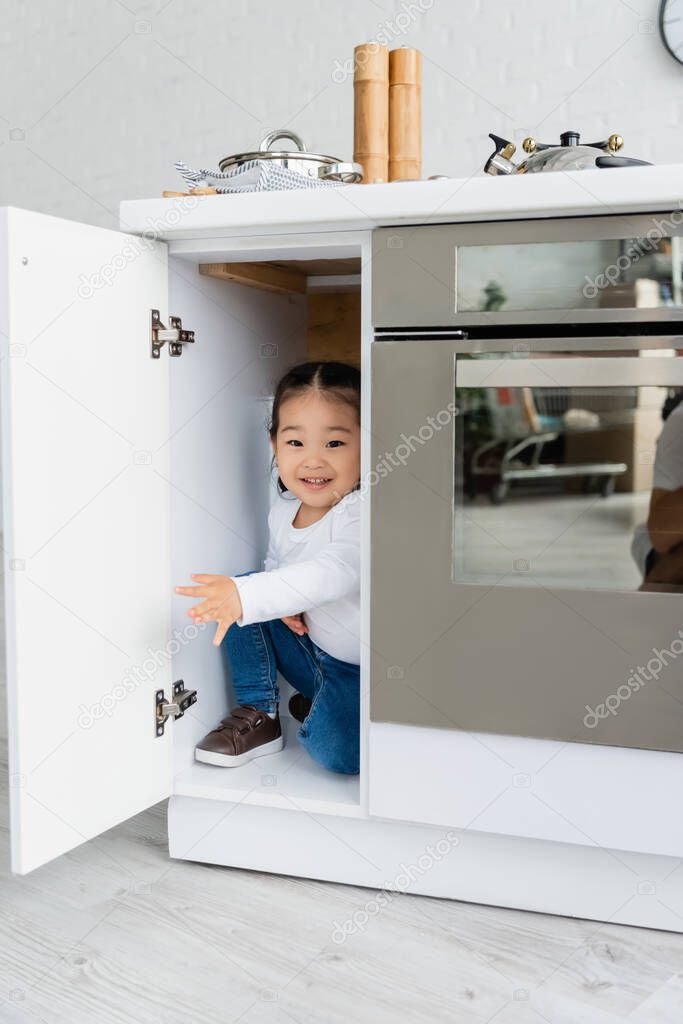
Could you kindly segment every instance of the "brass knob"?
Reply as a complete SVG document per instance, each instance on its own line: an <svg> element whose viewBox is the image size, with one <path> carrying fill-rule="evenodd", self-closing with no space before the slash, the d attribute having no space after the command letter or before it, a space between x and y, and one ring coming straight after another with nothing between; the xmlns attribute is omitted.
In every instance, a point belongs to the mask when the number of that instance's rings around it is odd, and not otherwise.
<svg viewBox="0 0 683 1024"><path fill-rule="evenodd" d="M533 154L537 148L537 144L535 139L531 137L528 137L523 140L522 146L524 150L528 154Z"/></svg>
<svg viewBox="0 0 683 1024"><path fill-rule="evenodd" d="M609 150L614 153L619 151L623 147L624 143L623 137L618 134L611 134L608 139L607 142Z"/></svg>
<svg viewBox="0 0 683 1024"><path fill-rule="evenodd" d="M500 155L508 160L512 158L516 151L515 143L511 142L502 149Z"/></svg>

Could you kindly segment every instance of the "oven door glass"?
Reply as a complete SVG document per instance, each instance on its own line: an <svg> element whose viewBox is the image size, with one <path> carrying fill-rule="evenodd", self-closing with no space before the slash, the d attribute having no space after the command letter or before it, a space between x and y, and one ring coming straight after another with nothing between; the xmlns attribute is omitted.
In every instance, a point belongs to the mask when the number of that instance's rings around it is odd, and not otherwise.
<svg viewBox="0 0 683 1024"><path fill-rule="evenodd" d="M495 356L456 360L455 472L455 503L453 553L453 581L501 586L543 586L607 590L639 590L652 575L651 585L674 593L683 590L683 556L674 549L683 542L683 497L676 525L676 506L668 496L683 486L683 403L677 407L664 431L663 414L668 416L677 383L683 386L682 361L666 355L648 359L637 354L600 358L546 353L520 358ZM670 533L671 553L657 553L646 527L654 488L657 509L653 514Z"/></svg>
<svg viewBox="0 0 683 1024"><path fill-rule="evenodd" d="M587 241L534 242L517 244L464 245L456 247L456 313L472 311L493 313L526 310L625 308L653 308L681 305L681 238L655 234L648 237L602 239Z"/></svg>
<svg viewBox="0 0 683 1024"><path fill-rule="evenodd" d="M376 229L373 233L372 320L377 329L444 327L463 327L472 337L492 337L501 325L525 326L544 325L557 332L570 325L633 323L667 325L664 333L676 334L683 305L683 208L652 215L554 218L490 223L422 225Z"/></svg>
<svg viewBox="0 0 683 1024"><path fill-rule="evenodd" d="M683 698L681 606L683 529L680 500L683 482L683 403L662 420L663 405L683 386L683 361L653 339L613 339L599 351L588 340L552 339L515 351L499 341L493 350L474 354L467 338L376 341L372 346L372 397L370 489L370 594L371 720L650 749L683 751ZM632 684L636 688L615 713L591 719L589 711ZM646 524L651 502L659 505L652 536Z"/></svg>

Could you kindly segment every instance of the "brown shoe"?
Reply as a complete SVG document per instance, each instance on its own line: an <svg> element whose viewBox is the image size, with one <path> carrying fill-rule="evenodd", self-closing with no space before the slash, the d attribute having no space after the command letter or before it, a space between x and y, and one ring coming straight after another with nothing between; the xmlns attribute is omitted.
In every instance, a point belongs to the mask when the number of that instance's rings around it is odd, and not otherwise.
<svg viewBox="0 0 683 1024"><path fill-rule="evenodd" d="M195 753L196 760L204 763L227 767L236 766L246 763L256 757L277 752L282 749L284 743L281 728L279 716L272 718L264 711L251 706L239 706L232 709L229 715L196 746Z"/></svg>

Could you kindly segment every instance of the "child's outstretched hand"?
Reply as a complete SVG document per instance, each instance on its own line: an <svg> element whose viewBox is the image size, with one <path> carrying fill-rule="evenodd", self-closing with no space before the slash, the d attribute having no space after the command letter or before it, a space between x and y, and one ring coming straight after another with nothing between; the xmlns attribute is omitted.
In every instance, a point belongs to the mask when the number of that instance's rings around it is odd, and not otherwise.
<svg viewBox="0 0 683 1024"><path fill-rule="evenodd" d="M309 632L309 630L303 619L303 613L299 613L295 615L282 617L282 621L294 632L299 635L302 635Z"/></svg>
<svg viewBox="0 0 683 1024"><path fill-rule="evenodd" d="M222 575L202 574L192 574L191 578L199 582L202 586L182 587L175 587L175 593L190 597L202 598L201 602L188 610L188 614L197 624L215 620L219 624L212 644L219 646L231 625L242 616L243 611L238 590L233 580Z"/></svg>

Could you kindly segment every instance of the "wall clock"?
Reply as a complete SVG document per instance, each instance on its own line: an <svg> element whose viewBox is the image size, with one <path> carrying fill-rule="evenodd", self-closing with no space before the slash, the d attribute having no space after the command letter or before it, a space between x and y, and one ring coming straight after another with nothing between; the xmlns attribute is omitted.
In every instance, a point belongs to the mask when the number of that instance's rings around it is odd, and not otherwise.
<svg viewBox="0 0 683 1024"><path fill-rule="evenodd" d="M683 0L661 0L659 10L658 21L660 36L666 48L674 59L683 64Z"/></svg>

